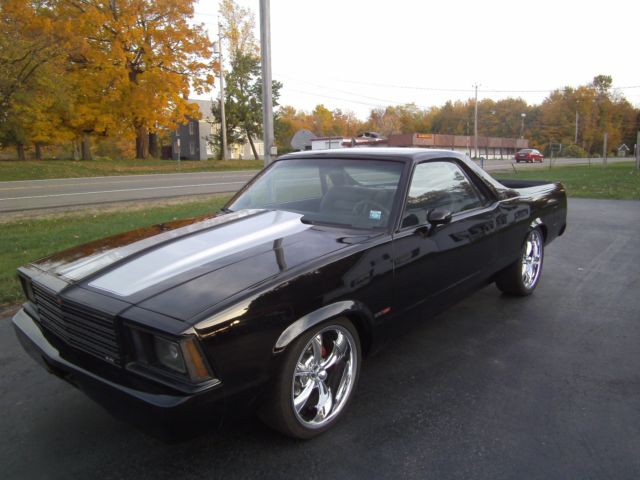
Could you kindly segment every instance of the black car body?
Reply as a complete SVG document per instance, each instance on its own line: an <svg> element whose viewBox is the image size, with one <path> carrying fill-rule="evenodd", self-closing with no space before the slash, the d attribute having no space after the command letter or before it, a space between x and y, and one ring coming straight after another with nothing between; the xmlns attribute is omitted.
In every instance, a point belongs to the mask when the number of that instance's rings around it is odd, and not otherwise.
<svg viewBox="0 0 640 480"><path fill-rule="evenodd" d="M240 191L219 214L154 226L101 240L34 262L18 270L28 300L12 320L24 348L52 372L74 384L111 411L138 423L144 418L159 426L172 421L191 422L219 415L235 402L267 404L266 420L280 430L295 437L310 437L326 429L339 417L355 386L362 356L373 349L385 328L400 329L400 320L409 310L421 306L427 316L494 280L506 292L525 295L534 290L542 265L542 247L564 232L566 221L566 196L561 184L525 183L502 185L464 156L450 151L378 148L296 153L281 157Z"/></svg>

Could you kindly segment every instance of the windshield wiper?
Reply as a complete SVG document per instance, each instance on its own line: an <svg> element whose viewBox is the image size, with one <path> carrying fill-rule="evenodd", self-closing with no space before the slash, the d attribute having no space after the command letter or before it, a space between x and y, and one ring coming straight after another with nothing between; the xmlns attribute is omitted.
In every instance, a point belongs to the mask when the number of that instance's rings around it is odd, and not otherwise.
<svg viewBox="0 0 640 480"><path fill-rule="evenodd" d="M229 213L233 213L233 210L226 208L223 207L218 211L225 214Z"/></svg>

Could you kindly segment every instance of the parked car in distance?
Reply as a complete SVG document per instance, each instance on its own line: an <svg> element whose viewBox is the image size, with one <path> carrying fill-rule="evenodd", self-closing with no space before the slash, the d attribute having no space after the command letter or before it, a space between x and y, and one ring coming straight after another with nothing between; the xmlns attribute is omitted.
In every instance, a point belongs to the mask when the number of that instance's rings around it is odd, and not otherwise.
<svg viewBox="0 0 640 480"><path fill-rule="evenodd" d="M543 163L544 156L538 150L534 149L521 149L516 153L515 158L516 162L519 163L522 161L532 163L535 161Z"/></svg>
<svg viewBox="0 0 640 480"><path fill-rule="evenodd" d="M520 181L498 182L465 156L456 152L424 149L356 148L295 153L283 156L261 172L229 201L220 213L188 220L179 220L110 237L35 261L18 270L27 301L13 319L17 336L27 351L51 372L78 387L117 416L151 426L200 424L223 414L232 406L258 412L267 424L291 437L310 438L327 430L340 420L353 396L365 357L392 331L403 330L403 317L416 310L425 319L492 281L506 294L521 296L531 295L540 281L545 247L566 230L566 195L562 184Z"/></svg>

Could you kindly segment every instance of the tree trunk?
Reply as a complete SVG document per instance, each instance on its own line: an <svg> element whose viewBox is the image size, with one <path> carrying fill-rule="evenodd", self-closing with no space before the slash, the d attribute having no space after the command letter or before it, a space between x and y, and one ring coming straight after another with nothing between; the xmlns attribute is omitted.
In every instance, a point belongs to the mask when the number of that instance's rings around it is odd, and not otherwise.
<svg viewBox="0 0 640 480"><path fill-rule="evenodd" d="M41 145L40 143L36 143L35 146L35 160L42 160L42 152Z"/></svg>
<svg viewBox="0 0 640 480"><path fill-rule="evenodd" d="M156 133L149 133L148 137L149 149L149 153L152 157L156 158L160 158L160 151L158 138L158 134Z"/></svg>
<svg viewBox="0 0 640 480"><path fill-rule="evenodd" d="M136 159L148 159L149 143L149 138L148 129L143 126L136 128Z"/></svg>
<svg viewBox="0 0 640 480"><path fill-rule="evenodd" d="M90 136L88 132L83 132L81 147L81 158L83 161L86 160L92 160L91 148L90 147Z"/></svg>
<svg viewBox="0 0 640 480"><path fill-rule="evenodd" d="M17 151L18 160L21 161L26 161L25 152L24 144L20 144L22 143L16 145Z"/></svg>
<svg viewBox="0 0 640 480"><path fill-rule="evenodd" d="M79 143L78 139L74 139L72 142L73 160L75 161L79 161L80 159L80 154Z"/></svg>
<svg viewBox="0 0 640 480"><path fill-rule="evenodd" d="M255 146L250 132L248 131L250 130L246 130L247 138L250 144L254 157L255 160L259 160L259 157Z"/></svg>

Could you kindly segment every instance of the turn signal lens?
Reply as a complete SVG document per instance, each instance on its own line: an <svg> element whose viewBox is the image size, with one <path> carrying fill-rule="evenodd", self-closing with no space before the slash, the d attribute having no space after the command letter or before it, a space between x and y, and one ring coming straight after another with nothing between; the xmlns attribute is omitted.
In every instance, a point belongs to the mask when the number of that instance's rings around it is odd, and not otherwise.
<svg viewBox="0 0 640 480"><path fill-rule="evenodd" d="M189 375L193 381L199 382L211 379L212 377L199 348L195 338L189 338L182 341L182 347Z"/></svg>

